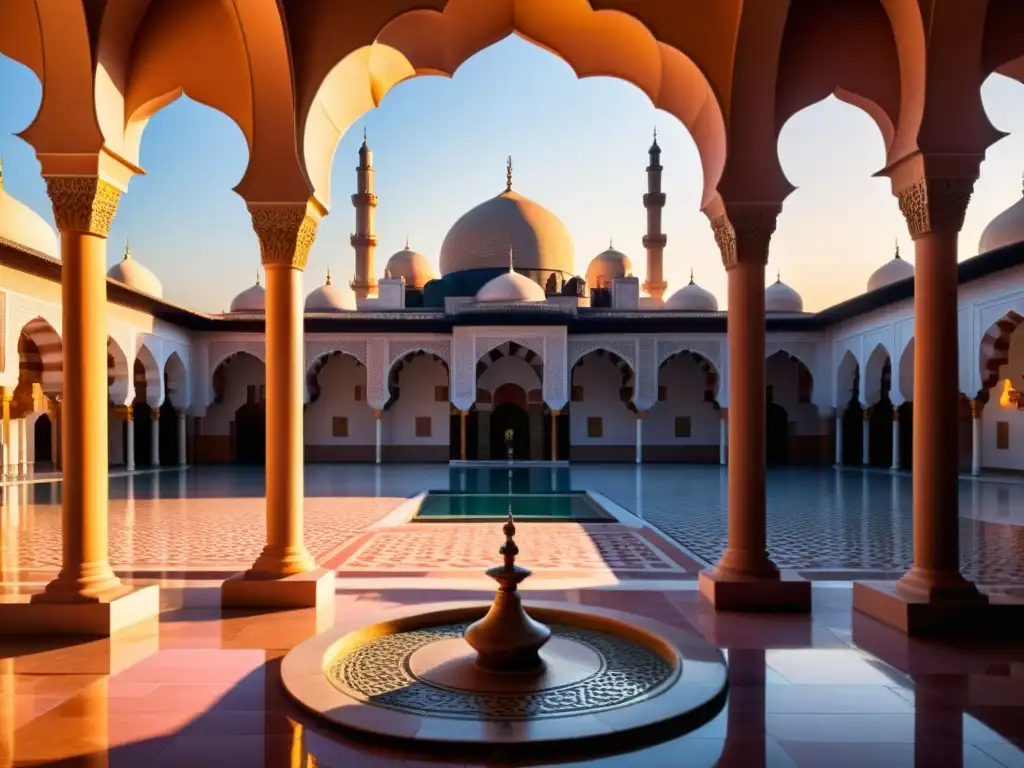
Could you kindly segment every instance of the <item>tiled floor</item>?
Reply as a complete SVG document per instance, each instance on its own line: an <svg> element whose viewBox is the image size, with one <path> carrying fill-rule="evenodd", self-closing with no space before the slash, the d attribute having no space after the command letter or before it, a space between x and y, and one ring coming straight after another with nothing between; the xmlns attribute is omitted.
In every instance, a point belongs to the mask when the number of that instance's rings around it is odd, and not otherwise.
<svg viewBox="0 0 1024 768"><path fill-rule="evenodd" d="M114 562L137 583L161 583L164 611L159 625L137 627L109 641L0 640L0 768L15 765L350 767L502 764L500 753L477 758L402 754L392 745L358 743L325 730L288 701L279 680L280 660L287 650L344 616L372 620L397 606L446 600L489 599L487 579L424 578L423 568L467 574L496 561L500 532L491 537L460 525L430 524L419 542L407 528L367 530L412 493L448 485L447 467L310 466L307 471L306 539L315 556L340 570L334 610L222 615L218 607L220 578L252 561L263 542L263 482L260 470L194 470L111 480L111 549ZM627 611L693 630L728 652L731 689L725 711L695 732L647 749L623 743L629 754L562 764L638 768L672 766L919 768L1024 766L1024 645L972 647L913 642L851 611L849 582L817 582L812 617L715 615L695 590L694 564L651 529L609 526L604 549L583 526L557 523L524 526L520 545L548 568L572 569L590 579L539 578L526 584L525 595ZM784 568L898 570L910 563L909 478L870 473L791 470L769 476L769 526L772 554ZM700 557L714 559L725 540L724 483L718 467L573 467L572 485L598 491L648 520ZM965 559L975 573L1022 584L1024 484L967 481L962 501ZM0 564L6 588L30 589L51 575L59 559L59 484L3 488Z"/></svg>

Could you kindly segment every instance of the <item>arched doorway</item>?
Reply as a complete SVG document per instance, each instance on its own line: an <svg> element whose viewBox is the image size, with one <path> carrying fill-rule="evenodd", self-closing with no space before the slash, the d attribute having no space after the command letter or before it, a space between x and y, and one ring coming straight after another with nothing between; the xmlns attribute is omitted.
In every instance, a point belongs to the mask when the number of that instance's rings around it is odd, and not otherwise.
<svg viewBox="0 0 1024 768"><path fill-rule="evenodd" d="M773 400L773 390L770 385L767 389L766 404L766 463L770 465L784 465L789 463L789 417L786 409Z"/></svg>
<svg viewBox="0 0 1024 768"><path fill-rule="evenodd" d="M843 455L843 464L853 466L862 466L863 450L863 408L855 397L849 402L844 410L842 419L843 423L843 439L842 443Z"/></svg>
<svg viewBox="0 0 1024 768"><path fill-rule="evenodd" d="M176 409L167 398L159 410L159 446L161 465L177 464L178 450L178 441L184 437L178 435L179 424Z"/></svg>
<svg viewBox="0 0 1024 768"><path fill-rule="evenodd" d="M910 470L913 465L913 403L909 401L899 406L899 427L900 467L906 470Z"/></svg>
<svg viewBox="0 0 1024 768"><path fill-rule="evenodd" d="M876 403L872 409L869 427L869 457L871 466L887 468L892 466L892 436L893 406L886 393L881 400Z"/></svg>
<svg viewBox="0 0 1024 768"><path fill-rule="evenodd" d="M34 460L37 471L43 466L52 466L53 456L52 433L52 423L48 414L43 413L36 420L34 426Z"/></svg>
<svg viewBox="0 0 1024 768"><path fill-rule="evenodd" d="M135 467L143 467L151 465L152 457L152 416L153 410L147 403L136 400L133 409Z"/></svg>
<svg viewBox="0 0 1024 768"><path fill-rule="evenodd" d="M236 410L234 419L235 459L238 464L259 465L265 465L266 443L266 426L265 407L264 403L248 402Z"/></svg>
<svg viewBox="0 0 1024 768"><path fill-rule="evenodd" d="M512 433L513 458L517 460L525 460L530 458L530 421L526 410L519 403L507 401L495 406L491 413L490 452L492 460L499 460L507 458L506 445L506 434L509 429Z"/></svg>

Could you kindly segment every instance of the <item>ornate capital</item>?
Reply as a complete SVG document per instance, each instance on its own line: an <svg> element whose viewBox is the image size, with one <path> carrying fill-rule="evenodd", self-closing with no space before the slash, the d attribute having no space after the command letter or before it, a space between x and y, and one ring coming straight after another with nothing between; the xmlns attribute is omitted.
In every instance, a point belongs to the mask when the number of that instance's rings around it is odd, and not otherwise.
<svg viewBox="0 0 1024 768"><path fill-rule="evenodd" d="M253 227L259 239L262 263L266 266L277 265L288 266L301 270L305 268L323 211L313 201L304 204L252 204L248 205L253 221Z"/></svg>
<svg viewBox="0 0 1024 768"><path fill-rule="evenodd" d="M894 422L899 423L899 406L892 406L892 417Z"/></svg>
<svg viewBox="0 0 1024 768"><path fill-rule="evenodd" d="M45 176L47 192L53 206L56 225L59 230L77 232L107 237L116 212L121 192L118 188L98 177L92 176Z"/></svg>
<svg viewBox="0 0 1024 768"><path fill-rule="evenodd" d="M924 235L936 232L958 233L962 228L967 208L973 192L974 178L923 178L903 189L898 195L899 207L907 222L910 235L915 240Z"/></svg>
<svg viewBox="0 0 1024 768"><path fill-rule="evenodd" d="M979 399L973 399L970 401L971 409L972 419L977 420L981 418L984 406L984 403Z"/></svg>
<svg viewBox="0 0 1024 768"><path fill-rule="evenodd" d="M762 264L767 264L769 244L776 227L777 217L781 209L779 205L751 205L735 204L727 207L727 212L712 219L711 223L716 243L719 248L725 268L729 269L744 261L759 259Z"/></svg>

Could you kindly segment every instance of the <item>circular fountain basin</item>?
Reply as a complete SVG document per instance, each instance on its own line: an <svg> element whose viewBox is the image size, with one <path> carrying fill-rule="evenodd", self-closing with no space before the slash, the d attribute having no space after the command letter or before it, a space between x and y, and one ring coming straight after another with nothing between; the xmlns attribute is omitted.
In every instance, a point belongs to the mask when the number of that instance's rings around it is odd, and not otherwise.
<svg viewBox="0 0 1024 768"><path fill-rule="evenodd" d="M472 752L535 754L538 747L579 752L615 752L681 735L711 720L723 707L727 690L727 668L722 652L693 633L630 614L564 603L536 602L527 607L528 614L552 628L552 638L540 652L545 664L541 673L501 675L475 666L475 653L461 636L466 627L487 613L490 602L417 605L386 614L384 620L368 626L338 626L295 647L282 662L284 686L297 701L333 725L362 734L407 742L410 749L451 748Z"/></svg>

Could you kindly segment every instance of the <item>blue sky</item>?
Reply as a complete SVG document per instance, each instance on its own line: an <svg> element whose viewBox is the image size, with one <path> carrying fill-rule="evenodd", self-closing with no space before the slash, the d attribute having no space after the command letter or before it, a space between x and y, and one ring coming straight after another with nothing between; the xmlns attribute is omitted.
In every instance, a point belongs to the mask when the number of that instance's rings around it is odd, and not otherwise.
<svg viewBox="0 0 1024 768"><path fill-rule="evenodd" d="M347 240L355 218L347 197L354 190L358 148L364 124L375 156L377 190L378 272L406 239L436 264L443 235L463 212L504 190L505 156L513 154L515 190L549 208L564 221L575 242L577 272L613 238L616 247L631 256L635 274L644 277L645 170L652 129L657 125L667 194L665 271L670 292L686 283L691 266L699 282L717 295L724 308L725 274L706 219L698 210L701 176L697 151L685 128L672 116L656 111L639 89L609 77L578 80L564 61L514 36L472 57L451 79L424 76L395 87L378 108L353 125L341 142L334 164L333 209L321 224L304 280L308 291L321 283L328 266L338 282L347 282L353 273L353 252ZM149 175L134 179L122 200L111 235L110 263L120 258L129 236L134 256L158 273L169 299L204 311L226 310L232 296L252 283L259 263L258 245L243 203L232 190L244 172L248 154L241 132L227 117L194 102L182 99L154 116L143 137L141 161ZM884 148L876 126L864 113L831 98L797 114L782 130L778 147L784 171L798 188L786 201L772 245L768 273L772 281L776 272L804 295L806 309L822 308L860 292L872 270L891 257L895 238L900 237L904 256L913 257L910 241L887 180L870 178L884 163ZM1020 198L1024 164L1024 85L994 75L983 85L983 102L995 126L1012 134L989 150L961 238L961 259L975 254L981 230L992 217ZM40 101L40 86L32 72L0 56L0 145L6 189L52 222L52 213L32 148L13 135L31 123Z"/></svg>

